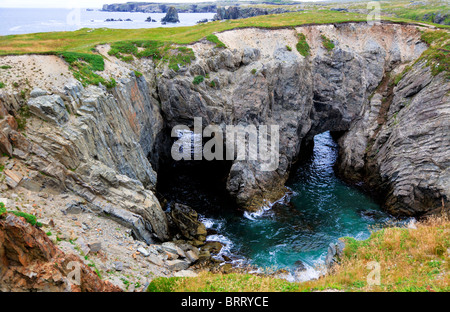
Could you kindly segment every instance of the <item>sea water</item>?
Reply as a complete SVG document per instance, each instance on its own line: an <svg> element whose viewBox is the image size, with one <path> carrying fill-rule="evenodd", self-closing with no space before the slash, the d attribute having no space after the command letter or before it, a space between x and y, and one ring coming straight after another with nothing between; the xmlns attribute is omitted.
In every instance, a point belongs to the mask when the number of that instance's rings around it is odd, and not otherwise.
<svg viewBox="0 0 450 312"><path fill-rule="evenodd" d="M190 26L195 25L197 21L204 19L212 19L215 13L179 13L180 23L169 23L162 25L160 21L166 15L162 13L118 12L105 12L97 10L91 11L84 9L36 9L0 8L0 35L11 35L32 33L60 31L72 31L84 28L98 28L131 29L148 28ZM117 22L105 22L106 19L122 19L123 21ZM158 22L144 22L149 16ZM130 18L133 21L124 21Z"/></svg>

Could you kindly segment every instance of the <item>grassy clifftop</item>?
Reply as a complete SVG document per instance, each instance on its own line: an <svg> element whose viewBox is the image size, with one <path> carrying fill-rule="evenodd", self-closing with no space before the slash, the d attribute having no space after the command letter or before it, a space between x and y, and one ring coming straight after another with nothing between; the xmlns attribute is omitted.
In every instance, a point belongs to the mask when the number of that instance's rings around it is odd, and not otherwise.
<svg viewBox="0 0 450 312"><path fill-rule="evenodd" d="M250 292L319 291L332 289L342 291L380 291L399 292L416 291L425 292L450 291L450 220L446 217L433 217L410 228L387 228L374 232L368 240L362 241L357 241L351 238L345 238L346 244L340 265L335 268L334 272L319 279L302 283L291 283L284 280L270 277L236 273L228 274L214 274L205 271L194 278L156 278L149 286L148 291L157 292L172 292L176 291L201 292L231 292L241 291Z"/></svg>
<svg viewBox="0 0 450 312"><path fill-rule="evenodd" d="M86 28L71 32L54 32L4 36L0 37L0 55L17 54L71 52L93 53L91 51L96 45L128 40L151 40L181 44L188 44L199 40L214 33L237 28L255 27L268 28L289 27L310 24L339 23L354 21L359 22L367 21L367 15L362 13L354 13L338 12L327 9L315 9L298 12L254 17L246 19L219 21L187 27L134 29L109 29L105 28L91 29ZM397 22L409 22L411 20L393 17L382 17L382 20ZM441 27L446 27L441 25L435 25Z"/></svg>

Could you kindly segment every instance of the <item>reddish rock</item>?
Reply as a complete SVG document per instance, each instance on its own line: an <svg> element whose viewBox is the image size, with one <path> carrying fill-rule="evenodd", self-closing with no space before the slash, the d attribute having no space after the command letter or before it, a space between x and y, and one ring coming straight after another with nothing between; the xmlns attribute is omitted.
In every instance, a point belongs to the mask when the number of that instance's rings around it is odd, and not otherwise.
<svg viewBox="0 0 450 312"><path fill-rule="evenodd" d="M11 214L0 217L0 291L7 292L37 291L52 292L72 291L77 292L109 292L122 291L117 287L106 281L102 281L95 273L76 256L72 254L66 254L57 247L53 243L42 230L31 225L23 219Z"/></svg>
<svg viewBox="0 0 450 312"><path fill-rule="evenodd" d="M13 149L8 137L4 132L0 130L0 153L5 153L9 156L12 156Z"/></svg>

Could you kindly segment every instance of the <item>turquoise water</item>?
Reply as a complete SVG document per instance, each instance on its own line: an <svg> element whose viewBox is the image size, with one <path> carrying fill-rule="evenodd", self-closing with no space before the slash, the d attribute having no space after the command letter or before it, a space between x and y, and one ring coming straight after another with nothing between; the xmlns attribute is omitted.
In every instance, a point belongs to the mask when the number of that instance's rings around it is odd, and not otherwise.
<svg viewBox="0 0 450 312"><path fill-rule="evenodd" d="M227 256L237 265L249 264L261 268L294 270L301 263L311 269L323 263L329 244L344 236L349 236L365 240L370 234L371 228L381 226L390 219L373 200L353 187L346 185L334 175L333 166L337 160L338 148L328 131L314 137L314 147L311 157L301 163L291 175L287 185L293 193L256 214L240 213L233 204L216 193L221 186L213 183L219 176L213 168L205 169L201 175L195 167L187 171L177 170L167 182L165 193L170 203L179 202L189 205L199 212L210 233L206 240L223 242L225 245L218 257ZM223 170L226 175L226 166Z"/></svg>
<svg viewBox="0 0 450 312"><path fill-rule="evenodd" d="M247 215L241 216L228 212L217 213L213 216L204 215L204 221L209 227L217 230L220 234L209 236L208 240L220 240L228 245L226 252L242 257L242 261L264 268L281 268L294 269L300 261L307 265L312 267L323 262L329 244L344 236L350 236L359 239L364 239L369 236L371 227L380 225L389 219L388 215L382 212L379 206L367 196L356 189L345 184L335 176L333 166L336 160L338 149L329 132L315 136L312 157L298 167L286 185L292 190L293 194L259 215Z"/></svg>

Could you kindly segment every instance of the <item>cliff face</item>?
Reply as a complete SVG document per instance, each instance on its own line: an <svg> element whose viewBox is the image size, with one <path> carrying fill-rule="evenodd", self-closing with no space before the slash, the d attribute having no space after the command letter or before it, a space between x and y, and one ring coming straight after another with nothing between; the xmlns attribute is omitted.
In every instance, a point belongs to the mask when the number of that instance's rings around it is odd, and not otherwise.
<svg viewBox="0 0 450 312"><path fill-rule="evenodd" d="M239 19L252 17L256 16L274 14L278 14L290 12L295 12L293 11L281 8L275 8L267 9L269 8L248 7L244 7L230 6L228 7L221 7L217 8L217 12L213 19L214 20L235 19ZM302 11L301 9L297 11Z"/></svg>
<svg viewBox="0 0 450 312"><path fill-rule="evenodd" d="M443 201L448 204L448 166L445 159L449 156L448 146L449 138L445 134L445 127L437 129L438 124L446 124L446 110L449 104L446 95L448 83L442 76L432 77L428 69L406 76L391 93L379 94L387 76L401 72L405 65L416 60L427 47L420 40L420 32L413 26L385 24L384 25L351 24L302 27L291 30L270 30L254 29L236 30L218 34L219 39L227 45L228 49L215 49L200 43L193 46L198 59L193 65L175 75L167 70L157 80L163 111L169 125L184 124L196 117L202 117L205 124L280 125L280 157L278 169L272 172L260 172L255 162L234 161L228 179L227 188L241 206L251 210L262 206L265 200L273 201L280 198L291 166L299 155L301 144L310 142L313 136L325 131L349 131L341 141L341 174L346 177L354 176L362 166L367 169L355 181L361 181L368 177L380 177L375 183L390 194L386 203L391 212L398 214L419 214ZM374 133L386 109L389 117L410 113L417 121L408 126L409 117L395 127L404 132L399 139L389 126L377 130L377 139L375 143L359 138L366 133ZM437 124L431 127L428 115L418 114L411 106L401 114L397 112L408 103L430 102L442 111L434 111ZM421 130L427 137L426 149L440 151L431 158L422 154L413 134L418 128L419 120L427 126ZM311 48L310 55L304 57L291 48L296 46L298 33L304 33ZM209 80L195 86L191 80L197 75L209 76ZM419 162L424 167L432 167L424 175L416 176ZM393 91L394 96L392 106L381 109L381 102L389 102ZM332 40L334 47L328 50L323 46L326 39ZM368 167L369 159L375 159L377 166ZM364 153L370 149L378 153L369 157ZM389 137L400 150L385 142ZM424 64L415 64L413 73ZM406 156L402 151L406 148L411 149ZM427 179L430 175L430 170L434 172L433 179ZM433 79L433 84L422 90ZM404 176L399 180L399 170ZM416 100L410 101L421 91ZM371 122L363 123L370 116ZM439 92L431 88L439 86ZM403 158L414 158L412 162Z"/></svg>
<svg viewBox="0 0 450 312"><path fill-rule="evenodd" d="M183 3L169 3L165 4L151 3L140 2L142 3L126 3L106 4L102 6L102 11L115 12L132 12L155 13L167 13L169 6L174 6L181 13L212 13L216 12L217 5L212 3L201 3L197 4Z"/></svg>
<svg viewBox="0 0 450 312"><path fill-rule="evenodd" d="M109 216L131 227L137 237L151 243L153 233L161 240L166 240L168 236L167 220L153 192L156 182L156 175L147 157L153 151L155 140L162 128L162 120L157 102L153 97L149 85L144 78L136 78L133 73L129 78L123 78L120 85L111 93L99 87L83 88L79 82L67 83L63 91L54 90L54 95L47 95L47 91L34 90L28 103L31 112L41 118L27 118L26 137L2 120L2 132L9 140L14 149L13 155L25 161L31 173L20 182L22 186L38 191L45 186L51 185L61 190L68 189L82 197L89 203L92 210ZM5 122L14 116L20 118L19 107L23 101L19 96L4 95L0 100ZM40 177L39 182L36 186L36 175ZM155 152L153 158L158 157Z"/></svg>
<svg viewBox="0 0 450 312"><path fill-rule="evenodd" d="M436 207L441 202L448 206L449 190L448 82L443 75L432 76L428 68L418 64L394 87L389 82L389 75L394 76L419 57L427 47L420 39L420 33L416 26L385 24L370 26L362 22L336 25L319 25L276 30L262 29L245 29L228 31L217 35L227 48L217 48L210 41L201 41L190 46L196 54L196 61L175 72L162 63L156 67L150 60L141 59L127 64L109 55L105 65L107 75L115 75L118 85L111 90L96 86L82 87L78 81L70 80L57 87L48 87L37 79L34 86L45 90L35 89L25 101L17 92L5 90L0 95L0 149L23 160L30 173L17 182L20 186L39 191L43 186L72 191L85 199L92 211L109 216L133 229L135 236L150 243L156 238L165 241L169 236L167 220L154 193L158 160L171 147L164 129L180 124L193 126L194 117L202 117L204 125L279 125L280 134L278 167L273 171L261 171L257 161L234 161L227 179L227 189L241 207L253 211L270 201L278 200L285 192L284 184L303 144L310 142L313 136L324 131L348 131L339 141L341 147L339 171L346 178L374 185L387 195L387 206L391 212L401 214L420 214ZM28 103L32 116L27 119L26 136L20 132L16 121L23 119L21 107ZM295 49L300 33L304 34L310 47L309 53L305 58ZM56 64L53 56L34 56L45 64ZM206 78L203 82L194 85L193 78L200 75ZM59 71L55 71L48 81L58 81ZM327 50L324 40L331 40L335 46ZM135 67L145 73L138 79L134 73ZM106 56L108 45L97 49Z"/></svg>
<svg viewBox="0 0 450 312"><path fill-rule="evenodd" d="M386 196L386 207L390 213L398 215L420 215L426 213L435 212L447 207L450 194L449 165L450 122L449 113L450 102L449 95L450 86L444 72L434 77L424 62L417 62L396 86L382 86L374 94L370 101L366 102L360 117L340 140L341 147L339 165L339 170L343 176L353 181L364 180L368 186Z"/></svg>

